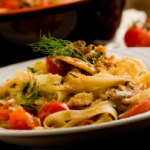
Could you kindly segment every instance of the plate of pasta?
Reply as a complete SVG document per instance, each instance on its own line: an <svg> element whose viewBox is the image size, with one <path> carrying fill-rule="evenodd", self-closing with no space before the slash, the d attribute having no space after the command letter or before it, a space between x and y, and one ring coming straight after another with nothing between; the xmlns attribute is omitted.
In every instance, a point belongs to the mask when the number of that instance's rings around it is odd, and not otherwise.
<svg viewBox="0 0 150 150"><path fill-rule="evenodd" d="M148 121L150 114L150 75L149 52L150 48L130 48L122 50L111 50L107 51L105 46L100 45L96 46L91 44L87 46L84 41L78 41L72 42L54 38L49 33L49 37L42 36L39 42L29 44L33 49L34 52L40 52L48 55L46 58L32 60L0 68L1 75L0 78L0 140L12 144L30 147L58 147L57 143L59 140L59 146L64 146L70 144L80 143L85 141L89 141L93 139L101 139L105 137L113 136L114 133L120 133L129 132L150 126ZM139 126L136 125L138 122Z"/></svg>

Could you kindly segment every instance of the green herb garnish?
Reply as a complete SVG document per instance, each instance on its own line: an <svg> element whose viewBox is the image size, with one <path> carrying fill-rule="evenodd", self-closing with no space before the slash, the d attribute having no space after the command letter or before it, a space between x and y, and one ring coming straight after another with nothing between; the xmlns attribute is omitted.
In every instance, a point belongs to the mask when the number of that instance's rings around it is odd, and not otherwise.
<svg viewBox="0 0 150 150"><path fill-rule="evenodd" d="M37 61L39 62L35 62L38 64L42 63L42 61Z"/></svg>
<svg viewBox="0 0 150 150"><path fill-rule="evenodd" d="M26 92L29 85L28 81L27 83L23 83L23 88L22 92L25 93Z"/></svg>
<svg viewBox="0 0 150 150"><path fill-rule="evenodd" d="M118 111L118 107L114 104L113 103L113 108L117 111Z"/></svg>
<svg viewBox="0 0 150 150"><path fill-rule="evenodd" d="M25 99L27 99L26 96L20 96L20 98Z"/></svg>
<svg viewBox="0 0 150 150"><path fill-rule="evenodd" d="M140 76L146 73L145 71L141 72L140 73L138 76Z"/></svg>
<svg viewBox="0 0 150 150"><path fill-rule="evenodd" d="M42 92L39 90L39 86L35 85L37 84L36 81L33 83L33 85L30 91L28 96L21 96L22 99L26 99L27 101L24 105L23 107L25 108L30 107L30 106L34 101L39 99L39 97L42 97L40 93Z"/></svg>
<svg viewBox="0 0 150 150"><path fill-rule="evenodd" d="M36 80L33 84L33 86L30 91L29 94L31 94L34 90L36 86Z"/></svg>
<svg viewBox="0 0 150 150"><path fill-rule="evenodd" d="M1 100L5 98L4 97L2 93L0 93L0 98Z"/></svg>
<svg viewBox="0 0 150 150"><path fill-rule="evenodd" d="M14 91L16 92L12 93L12 96L16 96L18 93L18 91Z"/></svg>
<svg viewBox="0 0 150 150"><path fill-rule="evenodd" d="M43 54L49 55L53 57L54 59L55 57L55 55L68 56L74 58L78 58L84 61L89 63L89 62L84 55L84 52L79 50L79 49L71 44L73 43L67 40L57 39L51 36L50 33L49 34L48 39L44 34L42 38L40 35L40 41L35 43L29 44L27 45L33 47L33 52L41 52Z"/></svg>
<svg viewBox="0 0 150 150"><path fill-rule="evenodd" d="M0 93L0 98L1 100L5 98L7 98L5 97L9 95L9 92L5 92L4 94Z"/></svg>
<svg viewBox="0 0 150 150"><path fill-rule="evenodd" d="M15 88L17 85L18 84L14 83L9 87L11 88Z"/></svg>
<svg viewBox="0 0 150 150"><path fill-rule="evenodd" d="M31 67L27 67L27 69L29 69L32 73L36 73L37 71L37 70Z"/></svg>
<svg viewBox="0 0 150 150"><path fill-rule="evenodd" d="M132 89L134 90L135 88L133 85Z"/></svg>
<svg viewBox="0 0 150 150"><path fill-rule="evenodd" d="M61 101L64 102L65 102L66 98L65 98Z"/></svg>
<svg viewBox="0 0 150 150"><path fill-rule="evenodd" d="M24 106L24 108L30 106L34 101L40 99L38 98L42 97L40 93L41 91L38 90L36 93L32 93L27 99L27 101Z"/></svg>

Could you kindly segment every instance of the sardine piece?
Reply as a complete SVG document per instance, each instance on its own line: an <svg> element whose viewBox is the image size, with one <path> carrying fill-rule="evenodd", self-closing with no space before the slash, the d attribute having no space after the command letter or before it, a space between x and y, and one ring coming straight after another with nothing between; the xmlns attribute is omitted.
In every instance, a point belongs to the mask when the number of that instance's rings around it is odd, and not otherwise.
<svg viewBox="0 0 150 150"><path fill-rule="evenodd" d="M118 97L124 97L129 98L133 95L132 94L131 92L124 91L120 91L116 90L115 93L116 93Z"/></svg>

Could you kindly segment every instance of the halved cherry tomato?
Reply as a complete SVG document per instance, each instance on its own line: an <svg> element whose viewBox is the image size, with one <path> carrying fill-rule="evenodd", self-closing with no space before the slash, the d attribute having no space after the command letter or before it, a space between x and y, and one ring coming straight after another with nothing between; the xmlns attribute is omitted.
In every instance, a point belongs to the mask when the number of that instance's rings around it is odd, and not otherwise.
<svg viewBox="0 0 150 150"><path fill-rule="evenodd" d="M145 100L136 106L134 107L130 110L123 116L120 118L125 118L133 116L139 114L146 112L150 110L150 98L149 98Z"/></svg>
<svg viewBox="0 0 150 150"><path fill-rule="evenodd" d="M61 102L51 101L47 103L45 103L45 104L39 111L37 114L37 117L40 118L40 119L42 123L44 119L50 114L60 111L65 110L69 110L70 109L68 105L66 104L68 103Z"/></svg>
<svg viewBox="0 0 150 150"><path fill-rule="evenodd" d="M8 109L11 105L12 107L12 104L6 103L5 104L1 104L0 109L0 120L3 121L8 121L9 119L9 114L13 111Z"/></svg>
<svg viewBox="0 0 150 150"><path fill-rule="evenodd" d="M145 23L146 24L150 24L150 18L148 18Z"/></svg>
<svg viewBox="0 0 150 150"><path fill-rule="evenodd" d="M4 110L0 110L0 120L3 121L8 121L9 119L9 115L12 111L13 110L6 109Z"/></svg>
<svg viewBox="0 0 150 150"><path fill-rule="evenodd" d="M47 69L49 73L56 74L63 76L67 75L66 74L66 73L70 67L70 65L60 60L56 60L53 58L49 56L47 56L46 59Z"/></svg>
<svg viewBox="0 0 150 150"><path fill-rule="evenodd" d="M39 124L35 117L29 113L27 112L23 109L19 109L15 111L14 111L9 114L9 119L10 129L14 129L25 130L33 129L34 127L39 126Z"/></svg>
<svg viewBox="0 0 150 150"><path fill-rule="evenodd" d="M4 110L9 108L9 107L13 105L9 103L4 103L6 104L1 104L0 109L0 110Z"/></svg>

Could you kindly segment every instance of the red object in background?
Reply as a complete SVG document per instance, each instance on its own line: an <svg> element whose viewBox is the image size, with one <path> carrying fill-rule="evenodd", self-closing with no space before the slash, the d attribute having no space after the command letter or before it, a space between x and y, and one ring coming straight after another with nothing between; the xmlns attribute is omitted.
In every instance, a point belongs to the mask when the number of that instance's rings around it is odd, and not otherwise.
<svg viewBox="0 0 150 150"><path fill-rule="evenodd" d="M40 118L40 119L42 123L44 119L50 114L64 110L69 110L70 109L68 105L66 104L68 103L53 101L49 101L51 102L45 103L45 104L39 111L37 114L37 117Z"/></svg>
<svg viewBox="0 0 150 150"><path fill-rule="evenodd" d="M150 45L150 25L149 27L150 20L146 20L148 21L141 27L136 25L127 30L127 32L126 32L124 37L124 41L127 47L149 47Z"/></svg>
<svg viewBox="0 0 150 150"><path fill-rule="evenodd" d="M6 0L0 3L0 8L5 8L12 9L16 9L21 8L21 4L20 1L16 0Z"/></svg>

